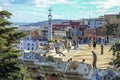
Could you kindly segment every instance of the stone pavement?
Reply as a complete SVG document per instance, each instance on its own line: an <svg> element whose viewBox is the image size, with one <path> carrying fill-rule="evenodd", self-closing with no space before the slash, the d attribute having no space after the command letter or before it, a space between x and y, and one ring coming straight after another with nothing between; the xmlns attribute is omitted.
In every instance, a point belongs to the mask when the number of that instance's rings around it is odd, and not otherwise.
<svg viewBox="0 0 120 80"><path fill-rule="evenodd" d="M71 48L68 53L67 50L62 51L63 55L64 54L66 55L64 56L61 55L61 57L58 53L57 55L53 50L53 53L51 55L54 57L60 58L64 61L66 61L70 58L71 58L76 55L83 49L85 49L86 45L78 45L80 46L76 49L74 49L72 45L72 50Z"/></svg>
<svg viewBox="0 0 120 80"><path fill-rule="evenodd" d="M60 57L58 54L55 53L51 55L58 58L60 58L64 61L66 61L70 58L74 59L72 60L75 61L73 60L81 62L84 58L85 59L85 63L91 64L92 66L93 57L91 51L94 50L96 52L98 60L97 58L97 67L103 69L108 68L106 67L111 66L107 64L111 61L112 57L112 50L110 53L109 50L111 46L111 45L104 46L104 53L102 56L100 53L101 50L100 45L97 45L96 49L91 48L93 47L89 48L87 44L81 44L83 45L79 45L79 48L75 50L73 49L71 49L68 53L67 50L65 50L62 52L66 55L64 56L61 55Z"/></svg>
<svg viewBox="0 0 120 80"><path fill-rule="evenodd" d="M103 69L108 68L106 67L111 66L107 64L111 61L112 57L112 50L110 53L109 50L110 49L111 45L104 46L104 54L102 55L100 54L101 50L101 49L100 45L97 45L96 49L94 49L91 47L92 48L87 47L83 50L82 50L77 54L72 57L74 59L72 60L81 61L83 60L81 59L85 59L85 63L91 64L92 66L93 57L91 51L94 50L96 52L97 56L97 67Z"/></svg>
<svg viewBox="0 0 120 80"><path fill-rule="evenodd" d="M67 56L61 56L58 58L62 58L63 61L66 61L76 55L77 55L83 48L84 50L86 45L78 45L80 46L76 49L75 50L72 46L72 50L71 48L69 52L68 53L66 49L66 52L64 54Z"/></svg>

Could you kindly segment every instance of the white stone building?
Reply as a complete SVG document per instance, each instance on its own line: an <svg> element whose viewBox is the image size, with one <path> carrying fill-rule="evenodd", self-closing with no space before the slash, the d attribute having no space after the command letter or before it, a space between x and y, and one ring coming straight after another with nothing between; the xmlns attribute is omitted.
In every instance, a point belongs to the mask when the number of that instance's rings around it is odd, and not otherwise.
<svg viewBox="0 0 120 80"><path fill-rule="evenodd" d="M89 19L88 27L89 25L91 29L92 28L97 28L101 26L102 26L103 22L103 20L98 19L100 18L96 19L92 18L94 19Z"/></svg>
<svg viewBox="0 0 120 80"><path fill-rule="evenodd" d="M26 50L31 50L29 51L34 50L36 50L40 45L44 45L49 43L48 42L47 39L42 38L38 39L33 39L31 35L32 34L28 34L28 36L25 36L27 37L20 40L20 44L18 45L18 49L23 51Z"/></svg>
<svg viewBox="0 0 120 80"><path fill-rule="evenodd" d="M80 25L87 25L91 28L98 28L98 27L102 26L102 25L104 22L105 21L101 18L91 18L89 19L81 19L80 21Z"/></svg>
<svg viewBox="0 0 120 80"><path fill-rule="evenodd" d="M31 36L32 35L28 35L26 38L20 40L20 44L18 45L18 49L21 50L35 50L37 48L36 44L36 40L33 40Z"/></svg>

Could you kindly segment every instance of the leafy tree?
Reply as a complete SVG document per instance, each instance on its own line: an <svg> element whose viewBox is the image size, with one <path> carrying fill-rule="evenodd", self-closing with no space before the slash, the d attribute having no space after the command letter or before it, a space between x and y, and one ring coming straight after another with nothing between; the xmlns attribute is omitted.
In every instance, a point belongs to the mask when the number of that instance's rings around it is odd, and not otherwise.
<svg viewBox="0 0 120 80"><path fill-rule="evenodd" d="M16 50L16 47L15 49L17 43L19 43L20 38L24 37L26 34L22 32L16 32L16 29L18 28L14 27L9 27L12 23L8 21L12 15L11 13L5 10L1 11L0 12L0 80L24 80L23 74L24 75L25 75L24 72L25 71L22 64L18 61L18 57L20 56L19 51L20 50Z"/></svg>
<svg viewBox="0 0 120 80"><path fill-rule="evenodd" d="M114 58L113 58L111 62L109 64L114 66L114 68L119 70L120 68L120 40L117 41L119 42L117 42L113 45L112 46L110 50L111 51L112 49L113 53L113 57L116 57ZM113 80L120 80L120 76L116 76Z"/></svg>
<svg viewBox="0 0 120 80"><path fill-rule="evenodd" d="M117 30L118 24L114 23L109 23L109 22L105 25L105 29L103 30L105 30L105 34L108 36L109 35L115 35Z"/></svg>
<svg viewBox="0 0 120 80"><path fill-rule="evenodd" d="M116 45L112 45L111 49L109 50L113 50L113 55L114 53L113 58L114 56L116 57L111 60L113 61L108 64L113 65L114 65L114 67L119 69L120 67L120 39L119 41L114 44Z"/></svg>
<svg viewBox="0 0 120 80"><path fill-rule="evenodd" d="M108 43L109 41L108 40L108 36L115 35L117 32L118 24L116 23L111 23L107 22L107 24L103 26L104 33L106 37L107 41Z"/></svg>

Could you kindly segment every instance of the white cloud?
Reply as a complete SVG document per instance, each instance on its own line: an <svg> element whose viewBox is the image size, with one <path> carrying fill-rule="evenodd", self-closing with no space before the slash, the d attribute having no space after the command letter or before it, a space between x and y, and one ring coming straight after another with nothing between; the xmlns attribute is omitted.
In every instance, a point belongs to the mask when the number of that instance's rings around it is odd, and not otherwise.
<svg viewBox="0 0 120 80"><path fill-rule="evenodd" d="M64 19L66 18L59 15L55 14L54 14L53 19Z"/></svg>
<svg viewBox="0 0 120 80"><path fill-rule="evenodd" d="M63 0L35 0L36 7L41 8L46 8L50 6L50 5L59 4L66 4L71 6L75 6L75 4L77 8L78 6L76 1Z"/></svg>
<svg viewBox="0 0 120 80"><path fill-rule="evenodd" d="M10 5L10 0L0 0L0 4L4 6L6 6Z"/></svg>
<svg viewBox="0 0 120 80"><path fill-rule="evenodd" d="M96 5L96 8L100 9L104 9L100 11L104 12L114 7L120 7L120 0L103 0L105 1L98 0L94 1L96 2L91 2L91 4Z"/></svg>
<svg viewBox="0 0 120 80"><path fill-rule="evenodd" d="M2 7L0 5L0 11L2 11Z"/></svg>

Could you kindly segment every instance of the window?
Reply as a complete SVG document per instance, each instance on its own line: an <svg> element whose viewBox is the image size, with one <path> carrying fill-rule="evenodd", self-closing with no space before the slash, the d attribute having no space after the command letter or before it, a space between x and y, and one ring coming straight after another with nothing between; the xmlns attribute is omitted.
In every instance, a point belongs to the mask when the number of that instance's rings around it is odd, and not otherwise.
<svg viewBox="0 0 120 80"><path fill-rule="evenodd" d="M28 47L30 45L28 42Z"/></svg>
<svg viewBox="0 0 120 80"><path fill-rule="evenodd" d="M34 50L34 47L32 47L32 50Z"/></svg>
<svg viewBox="0 0 120 80"><path fill-rule="evenodd" d="M28 49L29 50L30 50L29 46Z"/></svg>
<svg viewBox="0 0 120 80"><path fill-rule="evenodd" d="M34 46L34 43L32 43L32 46Z"/></svg>

